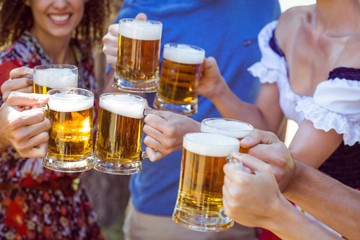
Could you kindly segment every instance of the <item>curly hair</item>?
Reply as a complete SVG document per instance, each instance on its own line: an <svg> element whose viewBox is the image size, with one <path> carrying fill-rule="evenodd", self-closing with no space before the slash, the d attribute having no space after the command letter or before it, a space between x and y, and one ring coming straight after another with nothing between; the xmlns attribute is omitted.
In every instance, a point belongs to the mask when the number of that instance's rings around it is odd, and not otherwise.
<svg viewBox="0 0 360 240"><path fill-rule="evenodd" d="M80 23L77 27L73 34L73 38L82 42L89 49L101 43L102 38L105 33L106 27L110 20L111 12L112 8L111 4L111 0L88 0L85 4L84 15ZM0 0L0 47L15 42L26 30L30 30L33 25L33 18L31 8L24 3L24 0Z"/></svg>

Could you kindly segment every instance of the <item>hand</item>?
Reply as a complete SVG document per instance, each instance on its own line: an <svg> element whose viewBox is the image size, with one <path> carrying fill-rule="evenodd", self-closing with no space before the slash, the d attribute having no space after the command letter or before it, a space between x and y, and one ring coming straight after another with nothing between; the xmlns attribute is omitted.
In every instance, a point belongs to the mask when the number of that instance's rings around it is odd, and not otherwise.
<svg viewBox="0 0 360 240"><path fill-rule="evenodd" d="M102 40L103 42L103 53L104 53L106 57L106 61L111 67L115 69L116 67L117 56L118 50L119 24L113 24L109 26L108 31ZM143 13L139 13L136 17L137 20L142 20L146 21L147 20L147 16Z"/></svg>
<svg viewBox="0 0 360 240"><path fill-rule="evenodd" d="M287 148L285 144L279 140L275 134L270 132L254 129L245 138L240 141L241 146L249 149L249 154L271 165L280 189L282 191L284 191L291 181L295 171L295 165L290 152Z"/></svg>
<svg viewBox="0 0 360 240"><path fill-rule="evenodd" d="M47 132L50 128L50 121L45 117L42 109L37 107L48 103L48 96L40 94L29 94L18 92L12 92L8 97L6 102L0 107L0 131L2 135L0 142L1 148L9 147L11 144L22 157L41 157L45 156L47 149L47 142L49 137ZM30 107L30 109L25 109Z"/></svg>
<svg viewBox="0 0 360 240"><path fill-rule="evenodd" d="M276 218L278 209L286 205L290 205L280 192L270 165L248 154L232 153L232 157L247 167L247 169L236 163L225 163L224 170L225 175L223 189L223 204L226 215L227 215L239 223L248 226L258 226L265 227L272 219Z"/></svg>
<svg viewBox="0 0 360 240"><path fill-rule="evenodd" d="M183 136L187 133L192 132L196 132L200 131L200 124L194 120L188 117L178 114L171 112L166 111L162 111L150 110L150 113L146 116L144 120L145 124L143 130L147 135L144 139L144 142L147 146L146 151L148 156L151 161L155 161L160 159L165 156L177 150L180 150L182 147Z"/></svg>
<svg viewBox="0 0 360 240"><path fill-rule="evenodd" d="M204 60L202 67L203 68L203 72L199 82L198 89L198 94L199 94L208 98L212 100L216 98L222 94L225 88L227 88L227 85L221 74L216 61L214 57L209 57Z"/></svg>
<svg viewBox="0 0 360 240"><path fill-rule="evenodd" d="M3 83L1 87L1 91L3 95L3 101L5 102L12 91L17 91L27 93L32 93L33 91L33 81L32 77L33 73L33 70L27 67L21 67L13 69L12 69L9 74L9 79Z"/></svg>

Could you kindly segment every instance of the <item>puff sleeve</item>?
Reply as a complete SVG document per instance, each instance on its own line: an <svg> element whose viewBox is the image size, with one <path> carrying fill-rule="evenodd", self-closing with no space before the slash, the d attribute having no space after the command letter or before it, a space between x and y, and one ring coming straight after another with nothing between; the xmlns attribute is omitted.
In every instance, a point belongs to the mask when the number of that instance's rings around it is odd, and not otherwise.
<svg viewBox="0 0 360 240"><path fill-rule="evenodd" d="M271 45L271 41L275 41L275 47L277 47L275 38L274 37L274 32L277 25L278 21L273 21L264 26L264 27L260 32L258 36L258 42L260 50L262 56L260 61L254 64L247 69L254 77L258 77L261 83L275 83L281 77L286 75L287 69L287 65L284 56L280 54L273 49Z"/></svg>
<svg viewBox="0 0 360 240"><path fill-rule="evenodd" d="M299 101L296 107L296 111L303 113L305 119L311 120L316 128L328 131L333 128L337 133L342 134L344 143L348 145L353 145L358 142L360 142L360 80L351 80L342 78L335 78L319 83L312 98L305 98L301 101Z"/></svg>

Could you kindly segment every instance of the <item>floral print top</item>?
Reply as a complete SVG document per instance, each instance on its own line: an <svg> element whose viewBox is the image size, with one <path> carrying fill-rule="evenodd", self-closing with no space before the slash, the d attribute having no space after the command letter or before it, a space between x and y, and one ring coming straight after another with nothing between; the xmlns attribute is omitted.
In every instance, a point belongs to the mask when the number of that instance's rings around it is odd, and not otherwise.
<svg viewBox="0 0 360 240"><path fill-rule="evenodd" d="M40 158L23 158L10 146L6 151L0 153L0 239L103 239L102 234L97 222L96 215L83 188L74 188L74 184L78 179L78 174L68 174L52 171L43 167ZM10 71L14 68L25 66L32 68L37 65L48 64L52 63L50 59L36 39L30 32L25 32L20 39L0 52L0 85L8 79ZM94 76L92 59L85 57L79 43L72 40L71 44L73 48L79 70L79 87L88 89L94 92L96 87L96 82ZM2 92L0 98L0 105L2 105Z"/></svg>

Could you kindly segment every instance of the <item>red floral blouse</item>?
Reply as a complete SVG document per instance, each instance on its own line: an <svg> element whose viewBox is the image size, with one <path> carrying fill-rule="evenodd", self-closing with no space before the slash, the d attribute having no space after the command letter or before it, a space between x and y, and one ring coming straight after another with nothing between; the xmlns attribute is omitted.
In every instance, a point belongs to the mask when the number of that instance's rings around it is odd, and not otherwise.
<svg viewBox="0 0 360 240"><path fill-rule="evenodd" d="M40 158L21 158L13 148L10 147L0 155L0 239L103 239L94 211L86 193L83 188L74 188L74 184L78 179L78 174L66 174L52 171L43 167ZM52 62L34 36L29 32L25 32L19 40L3 50L0 54L0 85L8 79L10 70L22 66L32 67L42 64L51 64ZM79 44L73 40L72 44L77 60L77 65L79 69L79 87L95 91L96 85L94 76L92 59L86 58ZM2 105L2 92L0 98L0 105Z"/></svg>

